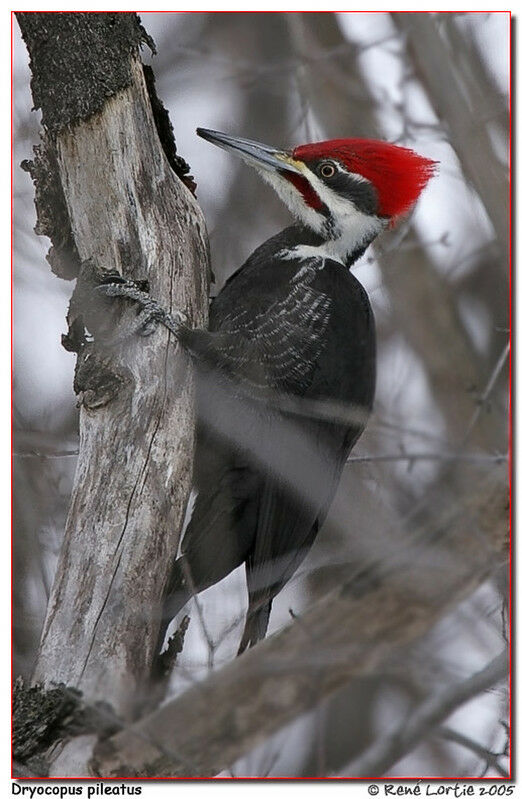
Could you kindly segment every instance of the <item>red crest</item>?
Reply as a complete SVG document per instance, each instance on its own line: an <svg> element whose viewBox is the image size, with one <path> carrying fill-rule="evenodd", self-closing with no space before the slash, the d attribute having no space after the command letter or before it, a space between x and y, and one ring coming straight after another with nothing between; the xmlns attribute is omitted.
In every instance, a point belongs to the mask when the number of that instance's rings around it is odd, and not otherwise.
<svg viewBox="0 0 522 799"><path fill-rule="evenodd" d="M393 220L408 211L436 171L437 162L419 155L410 149L379 140L355 139L337 139L295 147L292 157L305 163L322 159L331 159L341 162L349 172L356 173L371 181L377 191L379 199L379 215L389 217Z"/></svg>

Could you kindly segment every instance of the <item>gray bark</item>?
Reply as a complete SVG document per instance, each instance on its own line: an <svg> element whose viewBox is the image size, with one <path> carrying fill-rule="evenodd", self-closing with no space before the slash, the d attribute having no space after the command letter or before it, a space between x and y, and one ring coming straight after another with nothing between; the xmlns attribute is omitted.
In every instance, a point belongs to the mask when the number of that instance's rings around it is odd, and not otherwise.
<svg viewBox="0 0 522 799"><path fill-rule="evenodd" d="M193 440L193 390L190 369L169 332L163 328L147 339L135 337L122 346L82 344L75 384L80 393L80 451L65 535L45 621L33 680L48 684L53 681L80 688L88 701L104 700L122 717L131 717L150 672L159 623L159 614L171 559L175 553L191 480ZM149 282L151 294L166 308L184 310L193 326L205 326L207 309L208 252L204 221L195 199L170 168L155 126L137 44L143 33L134 14L25 14L18 16L32 58L34 104L41 105L48 153L52 152L79 262ZM128 320L135 312L129 308L119 315ZM77 66L79 41L84 69ZM60 104L61 94L71 102Z"/></svg>

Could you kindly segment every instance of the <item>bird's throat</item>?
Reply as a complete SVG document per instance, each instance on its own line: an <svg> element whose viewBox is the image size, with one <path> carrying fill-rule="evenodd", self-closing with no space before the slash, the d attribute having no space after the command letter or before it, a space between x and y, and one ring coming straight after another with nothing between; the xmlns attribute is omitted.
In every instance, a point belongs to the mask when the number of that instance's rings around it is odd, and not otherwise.
<svg viewBox="0 0 522 799"><path fill-rule="evenodd" d="M366 225L356 224L334 229L326 223L324 230L319 234L302 227L302 241L297 242L291 247L286 248L284 254L285 259L297 259L302 261L311 259L318 260L331 260L336 261L349 268L362 256L368 247L383 228L383 222L376 218L368 218Z"/></svg>

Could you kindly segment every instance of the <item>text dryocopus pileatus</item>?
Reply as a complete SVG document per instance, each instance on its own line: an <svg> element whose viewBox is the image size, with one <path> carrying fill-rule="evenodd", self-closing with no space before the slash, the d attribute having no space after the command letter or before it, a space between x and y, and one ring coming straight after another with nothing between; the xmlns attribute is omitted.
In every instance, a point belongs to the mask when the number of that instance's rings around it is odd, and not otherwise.
<svg viewBox="0 0 522 799"><path fill-rule="evenodd" d="M171 575L159 645L169 622L193 594L211 586L245 562L249 597L249 608L239 651L253 645L266 634L272 602L307 554L328 511L345 461L362 431L373 402L375 381L375 343L373 315L366 292L349 270L376 236L410 208L434 172L435 163L408 150L379 140L341 139L299 146L292 151L279 151L269 146L200 128L199 136L235 154L255 168L288 206L298 222L262 244L229 280L211 305L209 331L192 330L177 321L171 327L196 364L198 425L194 470L195 504Z"/></svg>

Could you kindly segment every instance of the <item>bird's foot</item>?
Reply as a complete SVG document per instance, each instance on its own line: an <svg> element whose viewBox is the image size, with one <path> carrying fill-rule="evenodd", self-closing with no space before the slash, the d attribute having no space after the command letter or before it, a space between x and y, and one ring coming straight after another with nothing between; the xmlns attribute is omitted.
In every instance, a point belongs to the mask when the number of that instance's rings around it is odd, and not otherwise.
<svg viewBox="0 0 522 799"><path fill-rule="evenodd" d="M155 332L159 324L163 325L177 337L181 328L187 325L188 319L181 311L168 312L143 288L146 284L128 279L117 273L107 273L96 287L94 291L110 298L119 297L133 301L139 306L140 310L131 324L127 324L117 335L112 338L111 343L115 344L127 339L136 334L143 336L148 336Z"/></svg>

